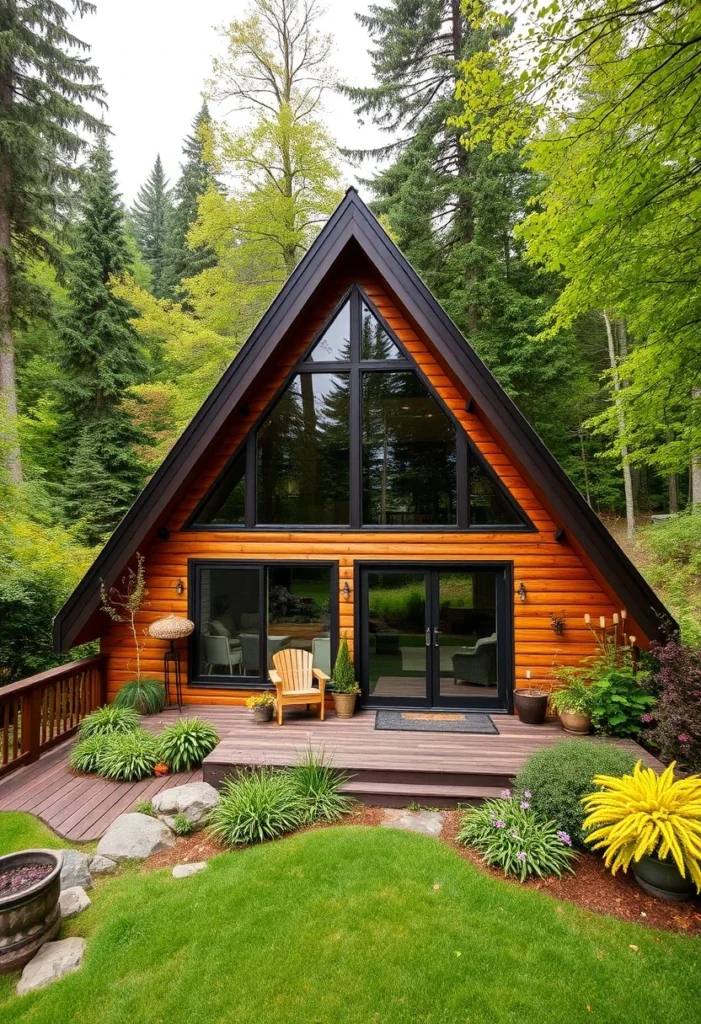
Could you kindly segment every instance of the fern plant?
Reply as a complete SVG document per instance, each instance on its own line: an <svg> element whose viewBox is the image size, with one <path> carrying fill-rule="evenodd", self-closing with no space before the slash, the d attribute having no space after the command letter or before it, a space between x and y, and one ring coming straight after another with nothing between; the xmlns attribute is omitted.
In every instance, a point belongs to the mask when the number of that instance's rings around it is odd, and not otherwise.
<svg viewBox="0 0 701 1024"><path fill-rule="evenodd" d="M164 709L166 701L165 687L159 680L148 678L144 678L126 683L115 696L114 705L119 707L134 709L139 715L150 715L159 713Z"/></svg>
<svg viewBox="0 0 701 1024"><path fill-rule="evenodd" d="M638 863L644 855L656 855L660 860L673 859L683 878L688 874L701 893L701 777L697 775L675 780L673 761L660 776L639 761L631 774L618 778L602 775L595 776L593 782L602 789L584 797L582 801L587 812L583 827L589 832L585 839L593 848L605 850L604 861L614 875L620 867L626 872L632 860Z"/></svg>
<svg viewBox="0 0 701 1024"><path fill-rule="evenodd" d="M126 733L131 732L139 728L139 714L132 708L111 704L99 708L85 717L80 725L79 736L81 740L94 736L104 736L116 733Z"/></svg>
<svg viewBox="0 0 701 1024"><path fill-rule="evenodd" d="M172 772L189 771L199 766L203 760L216 746L219 741L219 736L212 725L197 718L182 719L164 729L159 737L158 744L159 758L166 763Z"/></svg>
<svg viewBox="0 0 701 1024"><path fill-rule="evenodd" d="M121 734L117 733L102 738L102 748L97 761L97 770L99 775L117 781L137 781L153 775L155 766L158 760L158 744L155 736L140 729L133 732Z"/></svg>

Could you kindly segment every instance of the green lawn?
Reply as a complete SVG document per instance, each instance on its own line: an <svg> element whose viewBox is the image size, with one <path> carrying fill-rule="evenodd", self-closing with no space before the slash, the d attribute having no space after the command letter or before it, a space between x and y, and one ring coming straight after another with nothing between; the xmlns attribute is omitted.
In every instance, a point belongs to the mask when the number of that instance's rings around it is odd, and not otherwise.
<svg viewBox="0 0 701 1024"><path fill-rule="evenodd" d="M590 1023L637 1024L666 1020L696 1024L701 997L701 941L597 917L481 873L436 840L412 834L351 826L309 832L272 844L215 858L204 873L184 881L173 880L167 872L132 873L101 883L93 892L93 907L63 928L88 938L88 953L82 970L52 987L20 1000L13 996L9 978L0 983L0 1024L59 1024L75 1020L85 1024L269 1024L413 1024Z"/></svg>
<svg viewBox="0 0 701 1024"><path fill-rule="evenodd" d="M34 848L44 848L53 849L64 848L71 845L59 837L33 815L21 812L1 812L0 817L0 856L23 849Z"/></svg>

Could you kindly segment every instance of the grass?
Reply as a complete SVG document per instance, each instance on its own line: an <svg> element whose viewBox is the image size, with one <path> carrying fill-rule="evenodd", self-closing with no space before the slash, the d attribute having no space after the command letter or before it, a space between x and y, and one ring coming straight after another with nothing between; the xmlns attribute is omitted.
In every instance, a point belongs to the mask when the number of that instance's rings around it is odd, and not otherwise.
<svg viewBox="0 0 701 1024"><path fill-rule="evenodd" d="M673 1020L677 1024L696 1024L701 996L701 941L591 915L542 895L489 877L431 838L389 830L347 826L301 833L289 839L214 858L206 871L186 881L173 880L167 871L131 874L100 883L92 893L93 907L64 925L63 934L82 934L89 942L82 970L49 988L18 1000L11 995L13 979L0 980L0 1024L49 1024L77 1020L84 1024L188 1024L192 1021L222 1024L410 1024L554 1024L604 1021L608 1024L642 1024L654 1020Z"/></svg>
<svg viewBox="0 0 701 1024"><path fill-rule="evenodd" d="M68 848L71 844L57 836L45 825L30 813L9 811L0 813L0 856L24 849L36 848L55 849Z"/></svg>

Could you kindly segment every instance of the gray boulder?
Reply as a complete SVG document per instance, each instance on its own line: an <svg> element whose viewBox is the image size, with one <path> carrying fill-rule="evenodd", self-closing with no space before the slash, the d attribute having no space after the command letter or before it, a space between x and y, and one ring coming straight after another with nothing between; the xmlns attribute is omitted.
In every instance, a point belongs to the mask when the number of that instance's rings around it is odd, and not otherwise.
<svg viewBox="0 0 701 1024"><path fill-rule="evenodd" d="M150 816L138 813L128 813L120 816L115 820L98 844L97 854L115 861L144 859L175 845L175 838L169 828L162 822Z"/></svg>
<svg viewBox="0 0 701 1024"><path fill-rule="evenodd" d="M195 828L202 825L207 814L211 809L218 804L220 798L216 789L207 783L201 782L188 784L163 790L153 797L152 802L155 811L160 819L172 828L177 814L183 814Z"/></svg>
<svg viewBox="0 0 701 1024"><path fill-rule="evenodd" d="M192 862L194 863L183 864L175 866L172 871L172 876L177 879L181 879L189 877L202 871L207 868L207 862Z"/></svg>
<svg viewBox="0 0 701 1024"><path fill-rule="evenodd" d="M104 856L97 855L92 858L89 865L91 874L102 874L111 872L117 869L117 862Z"/></svg>
<svg viewBox="0 0 701 1024"><path fill-rule="evenodd" d="M86 909L91 905L91 901L83 888L77 886L60 891L59 904L61 912L61 916L64 918L72 917Z"/></svg>
<svg viewBox="0 0 701 1024"><path fill-rule="evenodd" d="M63 940L45 943L31 961L25 966L16 988L17 995L23 995L44 987L66 975L76 971L81 965L85 949L85 939L77 937L72 937Z"/></svg>
<svg viewBox="0 0 701 1024"><path fill-rule="evenodd" d="M90 856L74 849L64 849L62 853L63 860L60 878L62 890L79 886L84 889L92 888L92 880L89 868Z"/></svg>

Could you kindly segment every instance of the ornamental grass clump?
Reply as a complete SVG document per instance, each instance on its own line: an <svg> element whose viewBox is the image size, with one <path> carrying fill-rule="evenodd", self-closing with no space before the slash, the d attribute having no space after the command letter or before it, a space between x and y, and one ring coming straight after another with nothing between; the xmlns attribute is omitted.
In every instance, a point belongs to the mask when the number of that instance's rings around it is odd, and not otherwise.
<svg viewBox="0 0 701 1024"><path fill-rule="evenodd" d="M126 683L118 692L113 703L119 707L133 708L139 715L151 715L159 713L164 709L166 702L165 686L158 679L143 678Z"/></svg>
<svg viewBox="0 0 701 1024"><path fill-rule="evenodd" d="M225 784L220 802L209 814L209 831L212 837L229 846L249 845L275 839L301 826L305 821L305 808L299 795L291 785L288 774L267 767L240 774L236 779L228 780Z"/></svg>
<svg viewBox="0 0 701 1024"><path fill-rule="evenodd" d="M158 738L158 749L159 759L165 763L172 772L189 771L201 765L202 761L216 746L219 741L219 736L212 725L198 718L180 719L172 725L165 727Z"/></svg>
<svg viewBox="0 0 701 1024"><path fill-rule="evenodd" d="M80 740L71 750L70 761L71 768L75 771L86 774L97 774L99 759L104 749L106 736L97 733Z"/></svg>
<svg viewBox="0 0 701 1024"><path fill-rule="evenodd" d="M317 821L336 822L350 809L351 800L338 791L348 779L347 775L327 763L323 751L317 754L309 747L296 764L288 772L290 785L303 804L305 823L311 824Z"/></svg>
<svg viewBox="0 0 701 1024"><path fill-rule="evenodd" d="M598 774L593 780L602 790L584 797L586 840L594 849L605 851L604 862L614 875L620 867L626 872L631 862L639 862L645 856L655 856L661 860L673 860L683 878L689 876L701 894L701 777L697 775L674 780L674 761L660 776L639 761L631 774L619 779Z"/></svg>
<svg viewBox="0 0 701 1024"><path fill-rule="evenodd" d="M80 726L79 733L80 741L93 736L104 736L116 733L126 733L134 731L139 728L140 722L138 713L132 707L123 707L113 704L98 708L84 718Z"/></svg>
<svg viewBox="0 0 701 1024"><path fill-rule="evenodd" d="M97 760L97 771L99 775L116 781L137 781L153 775L155 766L158 761L158 742L155 736L140 729L126 734L116 733L106 737L101 737L102 747Z"/></svg>
<svg viewBox="0 0 701 1024"><path fill-rule="evenodd" d="M523 799L505 795L502 799L493 799L465 813L456 838L462 844L473 847L480 852L488 865L501 868L505 875L515 876L522 882L534 875L541 878L551 875L561 876L564 871L573 872L572 865L575 856L570 835L556 823L539 817L532 809L525 793Z"/></svg>

